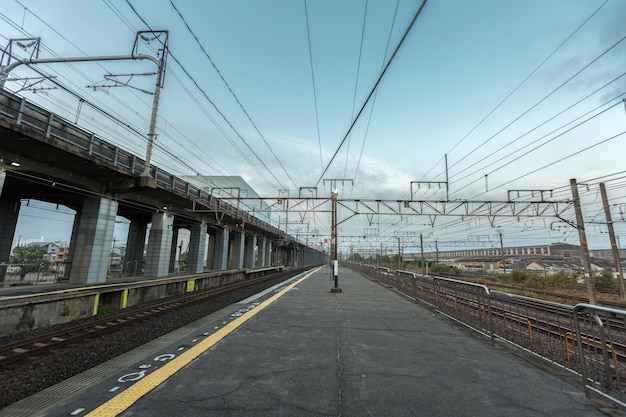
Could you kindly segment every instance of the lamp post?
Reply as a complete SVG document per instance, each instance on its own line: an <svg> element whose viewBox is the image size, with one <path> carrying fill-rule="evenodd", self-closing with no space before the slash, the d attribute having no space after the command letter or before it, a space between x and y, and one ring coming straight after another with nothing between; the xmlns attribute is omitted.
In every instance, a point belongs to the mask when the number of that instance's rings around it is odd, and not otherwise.
<svg viewBox="0 0 626 417"><path fill-rule="evenodd" d="M333 189L331 192L331 200L332 204L331 217L331 241L332 249L331 254L332 258L331 267L331 273L334 278L334 287L330 289L332 293L338 293L342 292L338 285L338 256L337 215L337 198L339 193L337 189Z"/></svg>
<svg viewBox="0 0 626 417"><path fill-rule="evenodd" d="M103 56L68 57L62 58L28 59L20 60L4 65L0 65L0 90L4 88L7 79L12 70L21 65L31 66L41 64L85 62L111 61L130 60L151 60L157 67L157 75L152 107L149 127L149 131L147 137L148 142L145 155L144 170L140 177L140 187L156 188L156 179L150 177L150 167L153 145L156 135L156 125L161 88L163 87L168 48L169 31L138 31L137 32L133 49L131 55ZM163 47L159 50L160 57L155 57L139 53L139 45L140 41L147 42L158 39ZM164 35L165 40L159 39L161 35ZM146 36L154 36L150 39Z"/></svg>

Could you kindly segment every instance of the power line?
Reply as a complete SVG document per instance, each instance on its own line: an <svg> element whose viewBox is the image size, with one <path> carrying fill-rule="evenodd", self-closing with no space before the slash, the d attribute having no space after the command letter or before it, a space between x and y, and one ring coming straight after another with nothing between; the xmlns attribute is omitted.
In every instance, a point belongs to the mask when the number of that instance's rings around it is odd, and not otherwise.
<svg viewBox="0 0 626 417"><path fill-rule="evenodd" d="M352 105L352 112L350 117L353 119L356 102L357 93L359 81L359 77L361 66L361 62L363 51L364 37L367 18L367 14L368 6L369 2L366 0L365 5L362 27L359 52L357 64L357 70L355 80L354 91ZM350 150L351 134L348 137L348 143L346 151L346 159L344 167L344 177L346 177L348 163Z"/></svg>
<svg viewBox="0 0 626 417"><path fill-rule="evenodd" d="M358 174L361 161L366 141L368 137L369 128L373 114L375 106L378 90L374 94L367 123L361 148L357 162L355 173L353 177L355 181ZM382 63L381 64L381 72L387 57L388 50L391 42L391 38L395 24L396 19L399 5L399 0L396 0L396 5L387 41Z"/></svg>
<svg viewBox="0 0 626 417"><path fill-rule="evenodd" d="M504 162L502 158L512 158L515 154L536 143L561 129L568 124L570 124L597 109L605 106L607 103L601 105L581 116L573 121L571 121L547 134L523 146L503 157L460 178L459 180L462 180L484 169L497 163L502 163L498 167L485 174L490 175L507 166L510 162ZM525 156L527 156L531 153L559 138L563 137L566 133L569 133L603 114L621 104L621 101L620 101L601 111L591 116L577 124L545 141L534 147L521 155L515 157L516 161ZM454 194L468 187L471 183L455 190L453 194ZM480 162L487 158L487 156L479 161ZM609 102L614 100L613 98ZM474 180L475 183L478 180Z"/></svg>
<svg viewBox="0 0 626 417"><path fill-rule="evenodd" d="M475 168L477 164L484 161L490 157L511 146L515 143L541 127L554 120L559 116L565 114L565 113L602 90L611 84L623 77L626 73L622 73L622 74L587 95L581 99L563 109L528 131L502 146L476 162L471 167ZM621 93L617 97L613 98L598 106L591 111L585 113L585 115L606 105L622 96L625 93ZM537 142L539 139L534 141L515 151L503 156L504 157L511 156L520 150ZM553 132L560 129L568 124L572 123L576 120L581 118L584 116L579 116L579 117L554 130ZM469 168L467 168L450 176L451 179L459 175ZM471 173L475 173L484 168L480 168ZM469 174L461 178L462 180L472 174ZM486 166L494 165L496 163L494 162ZM542 138L546 137L548 135L544 135Z"/></svg>
<svg viewBox="0 0 626 417"><path fill-rule="evenodd" d="M538 106L563 87L583 72L626 39L626 35L602 53L567 79L541 99L525 111L483 142L454 163L450 168L455 166L492 140L494 138L512 125Z"/></svg>
<svg viewBox="0 0 626 417"><path fill-rule="evenodd" d="M556 48L536 67L512 90L482 119L460 140L447 152L449 153L455 149L488 118L522 86L549 60L595 15L600 11L608 1L607 0L601 5L590 15Z"/></svg>
<svg viewBox="0 0 626 417"><path fill-rule="evenodd" d="M423 0L412 20L408 26L390 58L371 90L359 111L339 145L333 156L328 163L314 186L317 186L323 178L334 159L345 142L366 106L373 95L385 74L398 52L412 28L415 22L426 4L427 0Z"/></svg>
<svg viewBox="0 0 626 417"><path fill-rule="evenodd" d="M267 165L263 161L243 137L226 116L209 97L187 70L185 66L181 63L171 51L168 51L169 56L175 61L183 72L192 82L198 91L200 91L205 98L213 107L237 136L246 146L249 150L276 181L280 188L286 188ZM150 26L137 11L131 3L130 0L126 0L126 2L135 14L151 32L153 30ZM262 172L254 165L252 165L259 174L267 180L263 172Z"/></svg>
<svg viewBox="0 0 626 417"><path fill-rule="evenodd" d="M189 32L193 37L198 45L217 73L245 115L261 138L276 160L293 185L297 189L298 187L283 165L274 151L264 136L260 131L255 123L234 92L229 84L225 79L220 71L201 43L196 35L192 30L187 22L172 0L168 0L181 19Z"/></svg>
<svg viewBox="0 0 626 417"><path fill-rule="evenodd" d="M318 140L320 157L321 168L324 169L323 160L321 140L320 132L319 117L318 105L317 100L317 95L315 81L313 60L310 31L309 20L308 13L307 0L304 0L305 16L307 32L308 47L309 53L309 57L311 72L313 94L316 123L317 136Z"/></svg>

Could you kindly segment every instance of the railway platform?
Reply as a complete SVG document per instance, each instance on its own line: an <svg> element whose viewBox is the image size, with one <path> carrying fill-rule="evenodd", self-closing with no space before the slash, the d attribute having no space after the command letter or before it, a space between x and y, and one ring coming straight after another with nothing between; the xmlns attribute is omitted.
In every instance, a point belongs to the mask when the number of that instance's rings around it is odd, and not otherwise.
<svg viewBox="0 0 626 417"><path fill-rule="evenodd" d="M587 399L577 377L565 370L528 360L523 352L489 340L421 305L346 268L340 268L339 283L340 293L329 291L333 285L328 267L322 267L300 276L278 288L219 311L179 330L0 411L0 416L213 416L523 416L624 416L622 411L603 401Z"/></svg>

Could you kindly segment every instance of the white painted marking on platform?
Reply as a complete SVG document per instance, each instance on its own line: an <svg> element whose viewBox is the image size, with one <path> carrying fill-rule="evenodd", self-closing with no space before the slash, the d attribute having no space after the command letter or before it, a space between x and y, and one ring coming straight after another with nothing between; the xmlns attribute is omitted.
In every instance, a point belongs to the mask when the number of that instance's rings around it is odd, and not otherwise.
<svg viewBox="0 0 626 417"><path fill-rule="evenodd" d="M300 278L302 274L297 275L288 280L277 284L265 290L237 303L240 304L245 304L251 301L253 301L271 292L278 292L280 288L282 288L286 286L293 281ZM256 303L257 305L260 303Z"/></svg>

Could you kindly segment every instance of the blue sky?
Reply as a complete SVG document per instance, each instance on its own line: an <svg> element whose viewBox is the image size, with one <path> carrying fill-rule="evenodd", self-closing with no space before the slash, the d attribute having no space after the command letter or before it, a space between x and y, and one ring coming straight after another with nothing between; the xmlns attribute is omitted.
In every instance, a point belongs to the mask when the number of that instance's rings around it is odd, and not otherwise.
<svg viewBox="0 0 626 417"><path fill-rule="evenodd" d="M342 198L408 199L411 181L445 181L444 154L448 159L450 199L505 200L509 189L554 189L556 198L570 199L569 178L592 184L581 191L593 247L609 247L597 192L598 177L607 183L616 221L626 202L622 175L626 146L624 100L626 88L625 2L619 0L429 1L425 7L345 143L339 145L417 9L419 2L400 0L341 1L321 0L295 1L70 0L6 0L0 15L0 43L6 45L10 38L42 37L40 57L129 55L137 30L169 30L170 57L159 109L158 136L153 163L179 175L242 175L261 196L274 197L281 188L296 196L298 187L318 186L320 196L330 193L319 177L353 179L339 190ZM101 85L105 73L127 74L153 71L150 62L122 62L40 66L68 87L142 132L147 132L152 97L123 87L98 92L85 86ZM443 219L433 228L420 218L377 218L374 225L359 217L342 225L342 235L360 235L365 227L377 227L383 236L412 231L445 243L493 239L497 232L484 220ZM574 229L567 230L540 219L510 219L499 224L508 246L560 241L579 242ZM84 105L78 117L79 124L142 156L146 139L117 125ZM67 214L43 227L26 208L17 228L24 239L69 240ZM19 93L73 121L77 118L78 101L61 89ZM421 189L414 199L445 199L440 189ZM328 217L320 214L309 220L322 233L328 233ZM131 84L152 90L154 77L134 77ZM216 66L251 119L251 123L212 65ZM12 76L33 76L31 69L19 68ZM15 91L22 85L14 81L6 86ZM123 225L115 237L125 239ZM622 221L615 225L622 234Z"/></svg>

